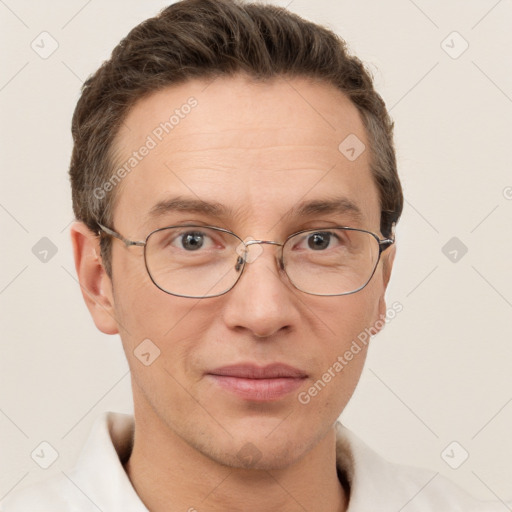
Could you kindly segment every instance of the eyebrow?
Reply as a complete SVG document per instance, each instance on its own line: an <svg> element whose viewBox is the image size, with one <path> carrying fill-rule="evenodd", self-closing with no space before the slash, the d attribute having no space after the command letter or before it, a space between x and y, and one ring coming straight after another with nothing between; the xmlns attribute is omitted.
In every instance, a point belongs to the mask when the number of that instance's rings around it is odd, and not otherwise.
<svg viewBox="0 0 512 512"><path fill-rule="evenodd" d="M148 214L149 218L157 218L167 213L176 211L190 213L200 213L220 217L227 216L231 211L231 209L217 202L208 202L203 200L197 199L177 197L173 197L165 200L160 201L152 207Z"/></svg>
<svg viewBox="0 0 512 512"><path fill-rule="evenodd" d="M365 216L359 207L353 202L345 197L337 197L329 199L320 199L309 201L304 201L296 205L283 216L287 218L300 217L309 217L321 214L326 214L345 215L358 222L363 222ZM220 218L225 218L234 213L232 209L218 202L210 202L198 199L178 197L174 197L160 201L153 206L148 214L148 218L158 218L170 212L179 212L204 214Z"/></svg>
<svg viewBox="0 0 512 512"><path fill-rule="evenodd" d="M345 197L334 197L336 198L321 200L316 200L299 203L286 215L303 217L307 217L320 214L330 214L345 215L358 222L363 222L365 217L361 209L352 201Z"/></svg>

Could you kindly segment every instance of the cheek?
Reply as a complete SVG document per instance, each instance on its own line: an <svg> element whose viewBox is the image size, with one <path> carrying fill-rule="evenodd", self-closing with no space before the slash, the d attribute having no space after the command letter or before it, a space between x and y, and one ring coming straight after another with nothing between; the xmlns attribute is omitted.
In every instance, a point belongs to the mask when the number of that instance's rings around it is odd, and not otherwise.
<svg viewBox="0 0 512 512"><path fill-rule="evenodd" d="M127 249L121 247L117 252L124 251L124 254L113 254L113 287L116 317L120 324L121 331L126 337L141 336L149 337L154 336L159 337L172 326L172 316L171 312L176 310L176 298L158 289L151 280L146 270L142 248L134 247Z"/></svg>
<svg viewBox="0 0 512 512"><path fill-rule="evenodd" d="M325 304L317 309L318 313L318 318L326 324L329 328L329 332L328 341L324 347L328 353L334 351L338 353L345 350L358 335L374 324L378 317L380 291L377 283L372 280L364 289L354 294L333 298L328 298Z"/></svg>
<svg viewBox="0 0 512 512"><path fill-rule="evenodd" d="M323 396L319 401L323 406L341 410L348 401L354 390L360 377L366 357L370 340L371 329L378 317L378 287L369 282L368 286L356 294L340 297L318 309L318 318L324 321L329 327L329 336L320 336L317 341L319 345L317 349L318 358L315 365L314 375L308 383L308 388L304 389L307 395L304 399Z"/></svg>
<svg viewBox="0 0 512 512"><path fill-rule="evenodd" d="M157 365L178 376L192 372L195 362L195 354L213 322L214 315L209 307L198 299L191 299L173 296L158 289L150 280L148 276L132 268L131 273L126 272L121 280L114 281L115 314L119 325L124 350L131 368L137 373L143 369L136 359L140 352L158 353Z"/></svg>
<svg viewBox="0 0 512 512"><path fill-rule="evenodd" d="M161 350L163 346L162 341L167 337L166 333L173 329L174 317L180 311L175 302L176 298L159 290L151 281L145 270L143 259L123 268L120 266L114 269L113 283L114 299L116 319L118 324L125 351L129 357L135 348L145 339L149 339Z"/></svg>

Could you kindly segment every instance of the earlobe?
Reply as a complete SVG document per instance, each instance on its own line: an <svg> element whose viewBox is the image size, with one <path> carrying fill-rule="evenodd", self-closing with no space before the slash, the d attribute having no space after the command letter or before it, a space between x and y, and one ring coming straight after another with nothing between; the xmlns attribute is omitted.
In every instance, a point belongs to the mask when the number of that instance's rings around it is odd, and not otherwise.
<svg viewBox="0 0 512 512"><path fill-rule="evenodd" d="M101 261L98 235L94 233L82 222L75 222L72 226L70 232L74 255L76 271L84 300L98 329L106 334L115 334L119 332L116 321L111 279L106 273Z"/></svg>

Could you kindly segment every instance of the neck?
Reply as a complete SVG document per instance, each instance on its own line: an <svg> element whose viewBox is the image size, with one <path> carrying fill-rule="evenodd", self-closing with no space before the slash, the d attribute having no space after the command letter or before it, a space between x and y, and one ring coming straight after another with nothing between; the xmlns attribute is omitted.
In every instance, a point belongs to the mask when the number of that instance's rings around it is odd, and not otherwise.
<svg viewBox="0 0 512 512"><path fill-rule="evenodd" d="M220 464L200 452L188 444L157 417L151 407L135 406L135 432L133 450L124 468L135 490L148 509L154 512L218 512L229 510L235 512L250 510L254 512L294 512L308 510L319 512L345 512L347 507L348 497L338 478L336 467L336 440L334 428L330 429L320 442L298 461L285 468L264 470L260 469L241 469Z"/></svg>

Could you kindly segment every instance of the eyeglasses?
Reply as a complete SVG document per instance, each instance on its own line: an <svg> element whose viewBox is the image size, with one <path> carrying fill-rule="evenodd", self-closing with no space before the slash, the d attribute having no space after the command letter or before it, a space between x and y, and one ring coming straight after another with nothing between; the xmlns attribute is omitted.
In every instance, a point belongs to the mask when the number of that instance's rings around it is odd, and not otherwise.
<svg viewBox="0 0 512 512"><path fill-rule="evenodd" d="M270 244L280 247L279 264L294 287L307 294L323 296L339 296L358 292L368 284L376 270L382 252L394 243L394 237L381 239L375 234L365 230L347 227L332 227L299 231L292 234L282 243L274 241L247 239L243 240L233 232L219 227L196 225L183 225L160 228L149 233L144 241L132 241L106 226L98 224L104 233L122 241L127 246L143 246L145 265L152 282L162 291L175 296L191 298L206 298L220 296L231 290L239 280L247 264L255 260L258 254L249 254L249 247L259 244Z"/></svg>

